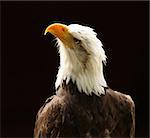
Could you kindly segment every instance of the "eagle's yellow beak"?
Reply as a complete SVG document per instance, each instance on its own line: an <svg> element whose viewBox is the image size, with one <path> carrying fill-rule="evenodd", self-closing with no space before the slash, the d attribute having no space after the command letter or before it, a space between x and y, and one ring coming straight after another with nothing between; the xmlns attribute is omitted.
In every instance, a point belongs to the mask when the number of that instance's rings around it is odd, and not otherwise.
<svg viewBox="0 0 150 138"><path fill-rule="evenodd" d="M71 34L69 33L67 25L62 24L58 23L54 23L54 24L49 25L46 29L44 33L45 36L47 33L48 32L55 36L56 37L58 37L63 43L65 47L73 48L72 47L71 43L72 39L73 39Z"/></svg>

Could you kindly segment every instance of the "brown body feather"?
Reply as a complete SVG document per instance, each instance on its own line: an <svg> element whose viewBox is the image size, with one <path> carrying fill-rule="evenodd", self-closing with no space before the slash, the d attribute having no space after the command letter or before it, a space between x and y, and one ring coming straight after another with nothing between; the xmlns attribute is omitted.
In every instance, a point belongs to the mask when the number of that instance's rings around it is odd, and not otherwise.
<svg viewBox="0 0 150 138"><path fill-rule="evenodd" d="M68 137L84 137L88 138L97 137L130 137L130 138L134 137L135 129L135 108L134 103L130 97L124 94L114 91L109 88L106 89L106 94L99 97L93 94L92 96L88 96L84 93L80 93L77 88L76 85L71 82L66 86L65 81L62 86L59 87L55 95L49 98L41 108L37 115L34 132L34 138L45 138Z"/></svg>

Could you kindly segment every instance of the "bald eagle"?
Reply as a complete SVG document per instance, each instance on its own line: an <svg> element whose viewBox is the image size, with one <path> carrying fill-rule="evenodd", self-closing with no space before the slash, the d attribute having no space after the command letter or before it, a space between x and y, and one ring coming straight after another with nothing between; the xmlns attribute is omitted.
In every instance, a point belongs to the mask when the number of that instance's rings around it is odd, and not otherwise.
<svg viewBox="0 0 150 138"><path fill-rule="evenodd" d="M92 28L76 24L66 25L58 23L53 24L48 26L45 31L45 34L49 32L56 37L60 56L60 65L55 85L56 89L56 94L46 100L44 104L40 109L37 114L34 131L34 138L47 138L70 137L84 137L88 138L97 137L134 137L135 129L135 106L132 98L128 95L112 90L107 84L104 77L103 72L103 66L106 62L106 56L101 41L97 37L97 35Z"/></svg>

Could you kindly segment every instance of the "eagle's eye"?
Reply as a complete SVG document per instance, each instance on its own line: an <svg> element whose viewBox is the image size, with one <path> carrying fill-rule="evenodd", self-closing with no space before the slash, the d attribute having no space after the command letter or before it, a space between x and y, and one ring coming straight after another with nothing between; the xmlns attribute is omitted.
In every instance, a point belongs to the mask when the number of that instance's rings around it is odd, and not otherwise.
<svg viewBox="0 0 150 138"><path fill-rule="evenodd" d="M80 44L81 42L82 41L74 37L73 39L76 44Z"/></svg>

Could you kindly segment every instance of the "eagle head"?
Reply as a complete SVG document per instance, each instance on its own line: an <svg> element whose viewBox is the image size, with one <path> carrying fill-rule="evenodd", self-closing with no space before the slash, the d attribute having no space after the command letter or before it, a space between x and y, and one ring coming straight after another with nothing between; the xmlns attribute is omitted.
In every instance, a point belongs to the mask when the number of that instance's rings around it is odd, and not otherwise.
<svg viewBox="0 0 150 138"><path fill-rule="evenodd" d="M102 48L102 44L100 40L97 37L97 35L92 28L85 26L80 25L78 24L74 24L66 25L58 23L54 23L54 24L49 25L46 29L44 34L50 33L56 37L57 43L59 49L60 57L60 64L59 71L58 71L56 83L55 82L56 89L62 84L65 79L67 84L71 81L76 84L79 91L82 92L86 93L88 95L92 95L92 93L96 94L98 96L105 93L104 88L105 87L107 87L106 81L105 81L103 73L103 63L106 63L106 57L104 49Z"/></svg>

